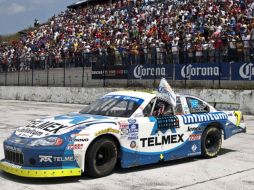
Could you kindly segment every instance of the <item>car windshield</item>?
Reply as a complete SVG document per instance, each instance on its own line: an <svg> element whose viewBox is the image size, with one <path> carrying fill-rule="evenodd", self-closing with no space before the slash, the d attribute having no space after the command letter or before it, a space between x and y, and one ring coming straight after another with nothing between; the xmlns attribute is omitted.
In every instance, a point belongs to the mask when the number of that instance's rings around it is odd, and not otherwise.
<svg viewBox="0 0 254 190"><path fill-rule="evenodd" d="M89 114L106 116L119 117L130 117L143 102L145 100L137 98L128 96L104 96L103 98L99 99L90 105L89 105L82 110L81 109L80 113L85 114Z"/></svg>

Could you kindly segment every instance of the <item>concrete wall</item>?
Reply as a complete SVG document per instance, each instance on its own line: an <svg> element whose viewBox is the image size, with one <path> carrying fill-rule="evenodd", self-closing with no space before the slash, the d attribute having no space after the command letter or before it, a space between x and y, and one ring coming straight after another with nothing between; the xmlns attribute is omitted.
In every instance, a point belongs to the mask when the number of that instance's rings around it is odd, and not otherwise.
<svg viewBox="0 0 254 190"><path fill-rule="evenodd" d="M113 88L92 88L60 87L22 87L0 86L0 99L16 100L35 101L50 102L69 103L73 103L88 104L106 94L110 92L118 90L119 89Z"/></svg>
<svg viewBox="0 0 254 190"><path fill-rule="evenodd" d="M217 89L177 89L175 90L179 93L188 94L192 95L197 96L209 102L216 102L235 103L240 105L238 107L237 105L234 107L238 108L245 113L250 114L254 114L254 90L237 90ZM224 106L228 107L225 105L224 105Z"/></svg>
<svg viewBox="0 0 254 190"><path fill-rule="evenodd" d="M122 89L117 88L90 88L68 87L24 87L0 86L0 99L22 100L31 101L59 102L68 103L75 103L88 104L105 94L114 91ZM240 103L240 110L246 113L250 114L254 114L254 90L246 90L242 91L238 90L212 89L182 89L178 88L174 90L179 93L195 95L209 102L217 102Z"/></svg>

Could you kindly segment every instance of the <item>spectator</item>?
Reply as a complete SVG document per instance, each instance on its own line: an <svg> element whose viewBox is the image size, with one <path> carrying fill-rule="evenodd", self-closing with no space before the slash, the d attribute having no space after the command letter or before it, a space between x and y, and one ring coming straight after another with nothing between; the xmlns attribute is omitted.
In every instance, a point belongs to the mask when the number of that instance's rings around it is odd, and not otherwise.
<svg viewBox="0 0 254 190"><path fill-rule="evenodd" d="M254 5L252 1L245 1L231 0L221 1L205 0L195 1L189 0L183 1L175 0L153 1L145 0L133 1L124 0L120 1L115 1L111 4L108 2L104 2L95 3L91 6L87 6L77 9L69 9L51 17L47 23L38 25L38 20L35 20L36 28L25 35L22 35L18 41L8 44L0 44L0 61L2 70L30 69L32 60L38 60L34 62L35 68L40 69L47 68L46 64L54 67L71 66L80 66L79 62L84 62L84 65L89 66L95 62L101 62L98 57L105 56L107 61L112 64L157 63L162 64L166 62L180 63L194 61L201 62L210 61L208 62L233 61L237 61L234 52L237 52L240 61L250 62L250 53L254 55L254 24L252 23L253 9ZM198 43L194 45L194 39L198 39ZM129 58L128 52L132 56ZM17 67L17 62L21 65Z"/></svg>
<svg viewBox="0 0 254 190"><path fill-rule="evenodd" d="M196 62L199 63L203 62L202 61L203 52L202 45L200 41L201 40L197 40L195 47L196 58Z"/></svg>
<svg viewBox="0 0 254 190"><path fill-rule="evenodd" d="M238 35L236 38L236 43L237 53L238 61L241 62L243 61L243 43L241 39L240 39Z"/></svg>
<svg viewBox="0 0 254 190"><path fill-rule="evenodd" d="M175 37L172 43L172 47L173 61L174 64L178 64L179 62L179 54L178 39L176 38Z"/></svg>
<svg viewBox="0 0 254 190"><path fill-rule="evenodd" d="M242 36L243 46L244 62L250 62L250 34L244 33Z"/></svg>
<svg viewBox="0 0 254 190"><path fill-rule="evenodd" d="M236 57L237 59L236 55L237 56L236 41L235 37L231 35L229 37L229 50L228 54L230 63L231 61L235 62L237 61Z"/></svg>

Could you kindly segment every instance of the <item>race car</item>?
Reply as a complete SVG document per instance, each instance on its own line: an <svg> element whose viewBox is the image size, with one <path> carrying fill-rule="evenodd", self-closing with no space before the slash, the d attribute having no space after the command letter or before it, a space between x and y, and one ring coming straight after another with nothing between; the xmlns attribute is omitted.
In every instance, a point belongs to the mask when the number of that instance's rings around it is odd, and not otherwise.
<svg viewBox="0 0 254 190"><path fill-rule="evenodd" d="M156 93L132 91L120 91L107 94L93 103L87 106L78 113L73 113L48 117L32 121L26 126L18 128L8 139L4 141L4 153L5 157L0 163L0 169L4 171L18 176L29 177L50 177L79 176L83 173L93 177L102 177L112 173L118 161L122 168L127 168L183 158L187 157L200 156L207 158L212 158L217 156L221 148L222 142L222 138L227 139L238 133L246 132L246 128L243 122L243 117L241 111L219 111L200 98L189 95L176 94L176 101L174 106L159 98Z"/></svg>

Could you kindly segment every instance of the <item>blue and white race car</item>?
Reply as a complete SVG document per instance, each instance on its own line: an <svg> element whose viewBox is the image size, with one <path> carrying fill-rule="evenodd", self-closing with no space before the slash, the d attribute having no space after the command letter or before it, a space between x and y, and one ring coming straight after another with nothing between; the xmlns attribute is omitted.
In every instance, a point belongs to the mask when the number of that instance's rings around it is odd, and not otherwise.
<svg viewBox="0 0 254 190"><path fill-rule="evenodd" d="M217 156L221 148L222 142L222 138L227 139L238 133L246 132L246 128L242 120L242 113L239 111L218 111L213 107L204 101L196 97L187 95L176 95L176 104L173 106L167 102L161 99L154 93L131 91L121 91L107 94L82 110L78 113L72 113L65 115L59 115L36 120L23 127L18 128L8 139L4 141L4 151L5 157L0 163L0 169L8 173L25 177L50 177L79 176L83 173L95 177L100 177L105 176L111 173L119 160L121 168L126 168L188 157L197 156L201 155L206 158L211 158Z"/></svg>

